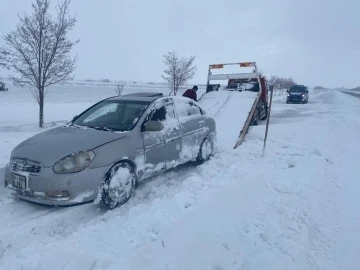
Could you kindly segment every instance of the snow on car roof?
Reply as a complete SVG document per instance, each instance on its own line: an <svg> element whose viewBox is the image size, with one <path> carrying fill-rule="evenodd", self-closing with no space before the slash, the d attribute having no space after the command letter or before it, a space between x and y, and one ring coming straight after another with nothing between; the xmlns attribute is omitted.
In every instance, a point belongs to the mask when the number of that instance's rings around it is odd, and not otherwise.
<svg viewBox="0 0 360 270"><path fill-rule="evenodd" d="M161 96L150 96L132 95L125 95L123 96L115 96L108 99L109 100L127 100L142 101L146 101L151 102L159 98L161 98Z"/></svg>

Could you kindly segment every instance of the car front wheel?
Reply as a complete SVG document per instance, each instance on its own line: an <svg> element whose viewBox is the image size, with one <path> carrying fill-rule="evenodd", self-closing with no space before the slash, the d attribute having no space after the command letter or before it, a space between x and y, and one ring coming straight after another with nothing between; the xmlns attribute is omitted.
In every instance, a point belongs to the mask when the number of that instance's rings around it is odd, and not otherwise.
<svg viewBox="0 0 360 270"><path fill-rule="evenodd" d="M130 198L136 185L137 177L135 172L133 168L129 163L125 162L119 162L112 167L106 174L104 178L104 184L101 191L101 200L105 205L111 209L118 207L126 203Z"/></svg>
<svg viewBox="0 0 360 270"><path fill-rule="evenodd" d="M211 137L206 137L204 141L202 142L197 158L197 163L200 164L201 164L209 160L213 153L214 145L213 146L213 141Z"/></svg>

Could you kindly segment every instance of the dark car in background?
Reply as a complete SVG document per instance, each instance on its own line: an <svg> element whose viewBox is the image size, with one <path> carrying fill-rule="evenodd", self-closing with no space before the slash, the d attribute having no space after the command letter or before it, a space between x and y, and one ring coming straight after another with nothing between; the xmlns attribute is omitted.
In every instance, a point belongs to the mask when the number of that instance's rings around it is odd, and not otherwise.
<svg viewBox="0 0 360 270"><path fill-rule="evenodd" d="M287 97L286 102L287 104L292 103L301 103L303 104L308 103L309 97L309 92L307 87L303 85L294 85L288 90L287 91Z"/></svg>

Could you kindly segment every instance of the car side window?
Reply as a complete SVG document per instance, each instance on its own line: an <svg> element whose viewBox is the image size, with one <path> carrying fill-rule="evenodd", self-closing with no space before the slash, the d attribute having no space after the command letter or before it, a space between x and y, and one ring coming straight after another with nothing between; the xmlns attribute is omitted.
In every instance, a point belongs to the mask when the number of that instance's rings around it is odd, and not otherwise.
<svg viewBox="0 0 360 270"><path fill-rule="evenodd" d="M196 105L189 102L178 102L176 105L176 106L179 116L180 119L184 119L190 117L198 116L202 115L202 110Z"/></svg>
<svg viewBox="0 0 360 270"><path fill-rule="evenodd" d="M173 104L169 104L156 109L152 114L150 120L153 121L158 121L165 122L177 120L176 119L174 111Z"/></svg>
<svg viewBox="0 0 360 270"><path fill-rule="evenodd" d="M202 111L197 105L193 105L194 112L194 116L195 115L197 116L202 115Z"/></svg>
<svg viewBox="0 0 360 270"><path fill-rule="evenodd" d="M182 119L190 117L195 115L195 113L194 108L189 104L191 103L183 102L178 102L176 105L180 120L181 119Z"/></svg>

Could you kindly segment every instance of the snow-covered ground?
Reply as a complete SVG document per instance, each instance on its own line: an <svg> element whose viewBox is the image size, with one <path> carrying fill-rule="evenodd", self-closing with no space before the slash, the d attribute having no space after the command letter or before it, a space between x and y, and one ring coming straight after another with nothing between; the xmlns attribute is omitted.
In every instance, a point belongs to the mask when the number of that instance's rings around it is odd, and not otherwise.
<svg viewBox="0 0 360 270"><path fill-rule="evenodd" d="M237 150L225 149L232 144L230 136L210 161L200 166L186 165L166 173L141 185L132 199L123 207L107 212L96 204L90 204L67 208L53 208L32 204L12 199L10 191L0 187L0 269L205 269L209 270L292 269L358 269L360 264L360 210L359 182L360 144L360 99L335 91L311 91L308 105L285 104L285 95L274 97L267 147L264 158L262 154L264 125L251 127L246 140ZM12 148L22 140L40 131L36 126L37 108L30 95L20 89L0 94L0 168L6 164ZM68 120L85 108L102 98L113 95L113 88L74 86L66 88L54 88L47 97L45 121L49 127ZM240 129L242 124L235 112L236 105L225 104L216 117L219 128L219 137L224 139L236 129ZM227 92L218 98L224 101Z"/></svg>

